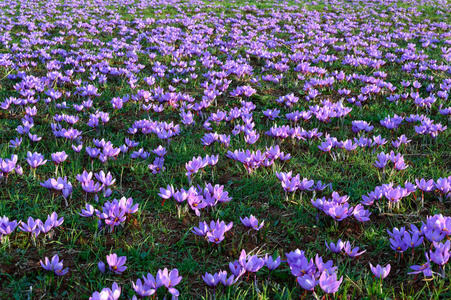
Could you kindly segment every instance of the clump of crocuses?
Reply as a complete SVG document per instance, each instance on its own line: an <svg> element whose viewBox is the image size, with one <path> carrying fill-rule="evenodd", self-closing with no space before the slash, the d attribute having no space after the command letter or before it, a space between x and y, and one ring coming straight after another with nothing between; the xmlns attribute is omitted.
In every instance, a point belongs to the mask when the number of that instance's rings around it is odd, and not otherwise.
<svg viewBox="0 0 451 300"><path fill-rule="evenodd" d="M319 284L322 290L327 294L329 294L337 292L344 277L337 279L337 272L336 274L337 267L333 266L333 262L330 260L326 262L317 254L315 257L315 262L313 259L309 259L305 256L305 252L298 249L286 254L288 264L293 275L296 276L298 284L307 292L308 291L315 293L315 287Z"/></svg>
<svg viewBox="0 0 451 300"><path fill-rule="evenodd" d="M110 226L110 231L113 232L116 226L123 225L126 220L128 216L137 212L138 210L139 204L134 204L132 197L128 198L122 197L120 200L114 199L111 201L106 201L103 206L101 211L95 208L90 204L86 204L85 209L82 209L79 215L83 217L91 217L95 214L100 220L104 220L105 224Z"/></svg>
<svg viewBox="0 0 451 300"><path fill-rule="evenodd" d="M133 288L137 294L141 297L148 297L154 295L160 287L164 286L171 295L176 298L180 295L179 291L174 287L179 284L183 277L179 276L179 272L176 268L170 271L166 268L158 271L155 277L149 272L145 277L143 274L143 280L138 279L136 283L132 282Z"/></svg>
<svg viewBox="0 0 451 300"><path fill-rule="evenodd" d="M233 225L233 221L227 224L223 221L216 220L218 221L211 221L209 226L207 222L199 222L199 227L194 227L192 231L195 235L202 236L209 242L217 244L224 240L226 232L230 230Z"/></svg>

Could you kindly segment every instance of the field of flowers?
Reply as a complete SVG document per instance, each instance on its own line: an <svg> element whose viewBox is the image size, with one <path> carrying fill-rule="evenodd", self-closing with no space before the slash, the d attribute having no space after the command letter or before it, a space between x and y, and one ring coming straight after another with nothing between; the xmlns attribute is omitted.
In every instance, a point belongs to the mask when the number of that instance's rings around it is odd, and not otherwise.
<svg viewBox="0 0 451 300"><path fill-rule="evenodd" d="M0 7L0 299L298 299L451 299L450 287L451 183L451 100L451 4L446 0L246 1L157 0L55 1L4 1Z"/></svg>

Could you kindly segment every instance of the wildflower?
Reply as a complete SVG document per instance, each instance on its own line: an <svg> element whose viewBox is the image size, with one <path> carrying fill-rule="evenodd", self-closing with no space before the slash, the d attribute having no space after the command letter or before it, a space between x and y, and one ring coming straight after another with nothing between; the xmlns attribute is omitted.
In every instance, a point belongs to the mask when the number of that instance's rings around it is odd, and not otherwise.
<svg viewBox="0 0 451 300"><path fill-rule="evenodd" d="M44 160L44 156L42 154L35 152L36 153L31 153L29 150L27 153L27 158L26 160L30 167L34 169L38 167L39 166L44 165L47 161L48 160Z"/></svg>
<svg viewBox="0 0 451 300"><path fill-rule="evenodd" d="M179 296L179 292L178 290L174 288L181 280L182 278L179 274L178 270L174 269L169 272L167 268L166 267L163 271L159 270L157 274L157 280L156 278L157 283L160 280L162 284L168 288L169 293L170 293L174 296L178 297Z"/></svg>
<svg viewBox="0 0 451 300"><path fill-rule="evenodd" d="M258 230L262 228L264 224L264 221L263 221L259 224L258 225L258 221L252 214L249 218L247 217L244 218L244 219L240 217L240 219L243 225L247 227L252 228L258 231Z"/></svg>
<svg viewBox="0 0 451 300"><path fill-rule="evenodd" d="M69 269L70 268L63 269L63 260L59 261L59 259L58 255L56 255L52 257L51 262L46 256L45 259L45 263L43 263L41 259L40 263L41 265L45 270L49 271L53 271L56 275L61 276L62 276L68 273Z"/></svg>
<svg viewBox="0 0 451 300"><path fill-rule="evenodd" d="M351 244L348 242L346 242L344 246L344 250L346 254L347 255L352 258L353 257L359 256L363 254L366 250L359 252L359 247L356 247L352 249Z"/></svg>
<svg viewBox="0 0 451 300"><path fill-rule="evenodd" d="M242 250L242 251L239 258L239 262L240 264L246 271L251 272L256 272L265 264L265 260L257 257L257 255L250 256L246 255L246 254L245 250Z"/></svg>
<svg viewBox="0 0 451 300"><path fill-rule="evenodd" d="M390 263L389 265L388 263L386 267L382 267L379 265L378 264L375 268L370 262L370 268L375 277L378 277L379 279L383 279L388 276L389 273L391 268Z"/></svg>
<svg viewBox="0 0 451 300"><path fill-rule="evenodd" d="M427 252L425 252L426 261L427 262L421 265L414 265L409 267L414 271L407 274L416 274L423 273L424 276L428 277L432 276L432 272L433 273L431 269L430 259Z"/></svg>
<svg viewBox="0 0 451 300"><path fill-rule="evenodd" d="M216 287L217 285L220 281L219 274L217 273L211 274L206 272L205 275L202 276L202 278L206 284L212 287Z"/></svg>
<svg viewBox="0 0 451 300"><path fill-rule="evenodd" d="M330 244L327 244L326 242L326 246L331 252L336 253L340 253L344 247L345 245L346 244L342 242L340 238L335 245L332 241Z"/></svg>
<svg viewBox="0 0 451 300"><path fill-rule="evenodd" d="M1 235L7 235L11 234L14 231L18 224L16 220L12 221L9 221L9 218L5 216L2 217L4 218L0 218L0 241L1 239Z"/></svg>
<svg viewBox="0 0 451 300"><path fill-rule="evenodd" d="M326 294L327 293L333 293L337 292L342 282L343 278L342 276L339 281L338 279L337 281L337 274L335 273L330 274L326 271L324 271L320 277L319 282L320 286Z"/></svg>
<svg viewBox="0 0 451 300"><path fill-rule="evenodd" d="M106 256L108 265L110 270L117 274L120 274L126 270L127 268L128 267L124 266L125 263L127 258L124 256L118 257L116 253L114 253Z"/></svg>
<svg viewBox="0 0 451 300"><path fill-rule="evenodd" d="M94 213L94 207L91 205L86 203L86 210L84 209L81 210L81 213L79 213L80 216L85 217L92 217Z"/></svg>
<svg viewBox="0 0 451 300"><path fill-rule="evenodd" d="M266 254L265 259L265 264L269 270L273 270L277 268L280 264L281 263L281 259L280 256L275 259L277 260L274 260L272 256L268 256L268 254Z"/></svg>
<svg viewBox="0 0 451 300"><path fill-rule="evenodd" d="M121 289L117 284L115 281L112 286L112 289L108 288L104 288L100 293L96 291L92 295L89 299L90 300L118 300L121 294Z"/></svg>
<svg viewBox="0 0 451 300"><path fill-rule="evenodd" d="M318 283L320 282L314 278L316 277L306 274L305 275L297 277L297 281L300 286L304 289L308 291L313 291Z"/></svg>

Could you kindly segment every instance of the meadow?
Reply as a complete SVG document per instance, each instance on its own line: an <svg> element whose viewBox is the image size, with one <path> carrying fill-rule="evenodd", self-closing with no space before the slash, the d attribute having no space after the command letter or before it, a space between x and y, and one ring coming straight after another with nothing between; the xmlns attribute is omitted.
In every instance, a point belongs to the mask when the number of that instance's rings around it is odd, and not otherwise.
<svg viewBox="0 0 451 300"><path fill-rule="evenodd" d="M232 1L181 0L35 1L4 0L0 10L0 299L90 299L94 300L153 299L450 299L451 197L451 101L451 3L442 0Z"/></svg>

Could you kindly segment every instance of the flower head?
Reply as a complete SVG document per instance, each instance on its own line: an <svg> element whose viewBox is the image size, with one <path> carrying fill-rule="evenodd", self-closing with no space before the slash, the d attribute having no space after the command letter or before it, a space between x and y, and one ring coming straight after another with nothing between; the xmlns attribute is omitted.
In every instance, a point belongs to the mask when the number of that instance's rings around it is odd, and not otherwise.
<svg viewBox="0 0 451 300"><path fill-rule="evenodd" d="M56 275L61 276L66 275L69 270L69 268L63 269L63 260L59 261L59 259L58 255L56 255L52 257L51 262L46 256L45 259L45 263L43 263L41 259L40 263L41 265L45 270L49 271L53 271Z"/></svg>
<svg viewBox="0 0 451 300"><path fill-rule="evenodd" d="M126 270L127 268L128 267L124 266L125 263L127 258L124 256L118 257L116 253L114 253L106 256L108 265L110 270L117 274L120 274Z"/></svg>
<svg viewBox="0 0 451 300"><path fill-rule="evenodd" d="M382 267L379 265L378 264L375 268L370 262L370 268L375 277L377 277L381 279L383 279L388 276L389 273L391 268L390 264L386 264L388 265L386 267Z"/></svg>

